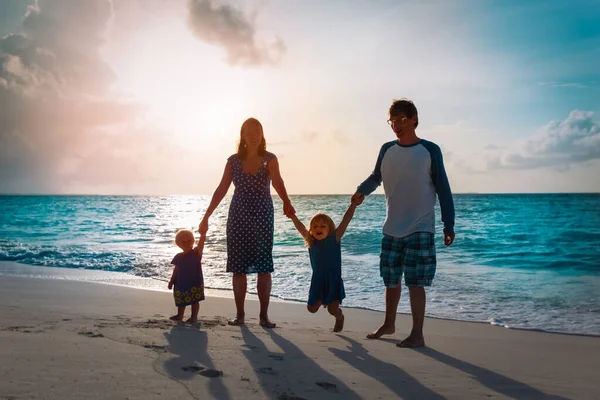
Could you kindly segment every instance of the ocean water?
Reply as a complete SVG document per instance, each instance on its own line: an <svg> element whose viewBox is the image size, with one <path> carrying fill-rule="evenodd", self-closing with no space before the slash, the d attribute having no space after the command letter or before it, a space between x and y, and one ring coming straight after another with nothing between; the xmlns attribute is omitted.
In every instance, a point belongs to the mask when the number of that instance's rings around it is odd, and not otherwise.
<svg viewBox="0 0 600 400"><path fill-rule="evenodd" d="M439 209L436 210L438 262L436 278L428 292L427 315L442 318L485 322L508 327L570 333L600 335L600 194L554 194L500 195L457 194L455 198L457 235L455 243L446 249L443 245ZM169 263L178 250L173 242L174 233L181 228L195 229L210 199L203 196L0 196L0 260L39 266L115 271L162 280L168 279L172 270ZM379 275L378 258L382 226L385 215L385 197L372 194L358 209L342 241L343 271L347 295L344 305L379 310L384 310L384 290ZM276 206L273 289L272 295L283 299L306 301L311 272L307 250L291 222L281 213L281 202L275 197ZM227 197L211 218L203 265L207 288L231 289L231 276L225 272L226 254L225 226L229 202ZM349 202L349 196L291 196L299 218L307 223L311 216L318 211L326 212L339 222ZM407 292L403 291L399 312L410 313ZM256 285L253 277L248 284L250 292Z"/></svg>

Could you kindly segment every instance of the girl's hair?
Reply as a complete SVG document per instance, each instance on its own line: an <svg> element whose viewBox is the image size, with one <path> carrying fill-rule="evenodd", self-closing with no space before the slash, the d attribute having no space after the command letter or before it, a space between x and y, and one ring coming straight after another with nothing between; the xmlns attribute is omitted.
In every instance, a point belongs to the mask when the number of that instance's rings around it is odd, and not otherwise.
<svg viewBox="0 0 600 400"><path fill-rule="evenodd" d="M266 141L264 137L264 133L262 125L257 119L253 118L249 118L245 120L241 127L240 133L240 137L237 149L237 154L239 159L242 160L246 159L247 151L246 144L243 137L244 132L250 125L254 124L258 126L260 130L263 135L262 140L259 146L258 155L262 157L266 152Z"/></svg>
<svg viewBox="0 0 600 400"><path fill-rule="evenodd" d="M185 235L190 235L193 237L194 237L194 233L190 230L186 229L182 229L178 231L175 236L175 243L177 243L177 240L181 237Z"/></svg>
<svg viewBox="0 0 600 400"><path fill-rule="evenodd" d="M309 234L304 238L306 246L309 247L314 243L314 238L311 233L313 224L319 221L324 222L328 227L329 231L329 235L335 234L336 227L334 222L329 216L325 214L320 212L313 216L310 221L308 230Z"/></svg>

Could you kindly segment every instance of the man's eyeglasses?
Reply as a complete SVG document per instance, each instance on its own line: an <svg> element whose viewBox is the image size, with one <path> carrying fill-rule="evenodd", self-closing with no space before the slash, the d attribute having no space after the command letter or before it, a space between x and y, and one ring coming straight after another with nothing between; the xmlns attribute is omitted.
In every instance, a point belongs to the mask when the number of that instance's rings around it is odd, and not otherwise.
<svg viewBox="0 0 600 400"><path fill-rule="evenodd" d="M400 124L404 123L404 121L408 118L406 117L401 117L403 118L392 119L388 119L387 122L390 126L393 126L395 124Z"/></svg>

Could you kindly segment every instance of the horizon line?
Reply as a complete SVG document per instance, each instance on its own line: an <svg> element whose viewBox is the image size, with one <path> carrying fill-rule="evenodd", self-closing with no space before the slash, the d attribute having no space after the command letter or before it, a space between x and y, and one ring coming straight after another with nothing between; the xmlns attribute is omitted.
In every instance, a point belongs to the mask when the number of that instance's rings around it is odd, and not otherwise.
<svg viewBox="0 0 600 400"><path fill-rule="evenodd" d="M13 196L37 196L41 197L46 196L102 196L125 197L150 197L173 196L212 196L212 194L192 193L136 194L113 194L67 193L0 193L0 197ZM555 192L455 192L451 195L539 195L562 194L600 194L600 192L595 191L583 192L579 191L575 192L560 192ZM351 196L355 193L302 193L294 194L288 193L289 196ZM373 193L368 196L377 195L384 196L384 193ZM277 194L271 194L272 197L278 197ZM230 196L229 192L226 196Z"/></svg>

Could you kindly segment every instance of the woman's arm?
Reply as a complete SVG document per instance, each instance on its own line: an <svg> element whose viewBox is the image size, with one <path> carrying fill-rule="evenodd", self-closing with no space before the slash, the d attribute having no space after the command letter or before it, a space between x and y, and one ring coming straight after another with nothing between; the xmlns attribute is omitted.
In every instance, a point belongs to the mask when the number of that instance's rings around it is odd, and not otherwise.
<svg viewBox="0 0 600 400"><path fill-rule="evenodd" d="M352 202L345 214L342 220L336 230L336 238L338 242L339 242L344 234L346 229L353 217L355 210L357 206L357 202Z"/></svg>
<svg viewBox="0 0 600 400"><path fill-rule="evenodd" d="M269 172L272 182L273 187L276 191L283 202L284 207L283 208L284 214L289 217L295 214L295 210L292 205L287 193L284 182L281 176L278 162L277 158L274 158L269 161L268 168Z"/></svg>
<svg viewBox="0 0 600 400"><path fill-rule="evenodd" d="M211 201L207 209L199 226L199 231L201 235L205 235L208 230L208 221L210 217L214 211L218 206L224 197L227 193L232 182L232 172L230 163L228 162L225 167L223 175L220 183L212 196Z"/></svg>

